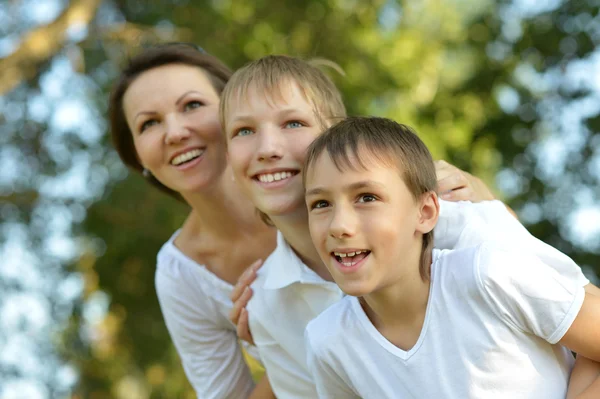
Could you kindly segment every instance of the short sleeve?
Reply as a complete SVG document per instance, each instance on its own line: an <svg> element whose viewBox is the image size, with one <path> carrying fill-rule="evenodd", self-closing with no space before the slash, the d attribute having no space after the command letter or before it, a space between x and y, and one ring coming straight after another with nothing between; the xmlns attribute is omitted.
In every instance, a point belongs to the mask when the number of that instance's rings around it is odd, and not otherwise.
<svg viewBox="0 0 600 399"><path fill-rule="evenodd" d="M355 394L345 381L336 373L335 369L325 354L326 352L317 344L311 338L310 323L309 326L305 331L304 339L307 352L307 363L315 383L319 398L331 399L346 398L361 398Z"/></svg>
<svg viewBox="0 0 600 399"><path fill-rule="evenodd" d="M544 263L538 258L527 253L495 248L489 245L483 245L479 249L475 267L475 277L482 295L498 316L514 328L520 331L538 336L551 344L557 343L565 334L575 319L582 305L585 294L584 289L579 283L562 275Z"/></svg>
<svg viewBox="0 0 600 399"><path fill-rule="evenodd" d="M165 271L158 266L155 277L155 285L161 309L169 332L181 359L187 377L199 398L227 398L236 399L249 397L254 385L250 372L243 358L243 354L234 331L221 327L210 305L210 299L192 285L181 275L177 275L170 271Z"/></svg>
<svg viewBox="0 0 600 399"><path fill-rule="evenodd" d="M581 269L570 257L535 237L510 213L502 202L496 200L473 203L464 201L456 202L440 201L440 217L434 233L434 246L439 249L456 249L473 247L486 243L491 243L495 246L527 252L539 258L539 260L565 277L577 281L577 285L584 286L589 283Z"/></svg>

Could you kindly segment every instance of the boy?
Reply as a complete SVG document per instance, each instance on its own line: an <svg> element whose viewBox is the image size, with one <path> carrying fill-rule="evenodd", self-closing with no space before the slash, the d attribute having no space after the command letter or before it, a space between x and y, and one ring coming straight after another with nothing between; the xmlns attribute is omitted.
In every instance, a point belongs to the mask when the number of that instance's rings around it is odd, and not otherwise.
<svg viewBox="0 0 600 399"><path fill-rule="evenodd" d="M330 307L308 325L306 332L309 365L320 397L329 398L565 398L573 359L567 347L587 357L600 361L600 299L585 293L580 281L560 274L528 252L502 247L500 242L455 250L432 250L433 233L439 214L434 164L427 148L409 128L383 118L350 118L332 127L312 144L307 153L304 174L310 231L316 248L337 284L348 296Z"/></svg>

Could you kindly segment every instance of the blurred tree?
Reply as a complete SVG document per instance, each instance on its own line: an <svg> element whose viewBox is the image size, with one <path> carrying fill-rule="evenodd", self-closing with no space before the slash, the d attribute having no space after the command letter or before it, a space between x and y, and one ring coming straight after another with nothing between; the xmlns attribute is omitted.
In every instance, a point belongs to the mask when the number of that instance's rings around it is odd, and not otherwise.
<svg viewBox="0 0 600 399"><path fill-rule="evenodd" d="M225 0L209 2L116 0L100 2L82 1L67 4L46 26L70 34L53 36L42 58L26 52L28 39L0 61L0 72L18 65L29 65L17 79L2 73L0 88L9 94L1 101L5 135L0 135L0 165L12 162L15 150L27 155L30 164L21 162L23 173L2 186L2 213L5 232L16 223L36 238L29 247L33 252L50 231L37 231L31 216L56 204L72 214L72 229L64 233L77 238L77 255L55 261L73 263L71 268L62 268L57 281L74 271L84 284L81 300L68 310L73 315L57 347L79 369L80 379L74 397L97 398L193 397L193 392L187 383L160 314L153 283L156 252L186 216L186 208L149 187L139 176L127 175L111 149L103 120L109 87L128 55L153 42L178 40L197 43L234 67L266 54L278 53L331 59L343 68L345 76L330 72L343 92L350 113L384 115L415 126L435 155L483 177L490 184L498 183L499 195L508 200L535 235L562 249L583 265L598 265L599 243L589 221L600 221L598 205L600 103L597 84L585 72L593 70L600 33L599 0L559 1L542 6L520 0L479 1L307 0L257 1ZM14 110L35 109L35 99L52 91L48 76L57 80L56 65L63 62L86 88L82 95L90 112L87 125L74 126L59 139L49 134L48 121L57 108L48 105L47 118L38 124L35 113ZM85 195L49 195L42 183L69 171L83 155L87 154L88 175ZM80 16L78 30L64 23L73 13ZM29 30L44 31L45 27L12 27L22 35ZM75 134L90 129L92 123L101 135ZM73 7L84 7L87 12L78 14Z"/></svg>

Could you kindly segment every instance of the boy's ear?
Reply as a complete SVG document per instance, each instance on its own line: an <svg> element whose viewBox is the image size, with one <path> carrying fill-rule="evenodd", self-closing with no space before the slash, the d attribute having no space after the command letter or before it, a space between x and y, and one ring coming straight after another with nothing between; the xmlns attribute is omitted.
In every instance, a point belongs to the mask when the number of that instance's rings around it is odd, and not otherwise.
<svg viewBox="0 0 600 399"><path fill-rule="evenodd" d="M422 195L420 204L418 225L416 230L423 234L430 233L428 232L432 231L436 224L439 216L439 203L438 198L436 193L432 191Z"/></svg>

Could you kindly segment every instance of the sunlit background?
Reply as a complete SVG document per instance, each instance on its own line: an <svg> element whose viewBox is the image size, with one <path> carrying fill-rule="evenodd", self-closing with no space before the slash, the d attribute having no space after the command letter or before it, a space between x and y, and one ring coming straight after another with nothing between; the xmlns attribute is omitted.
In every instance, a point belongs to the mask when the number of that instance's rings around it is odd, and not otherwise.
<svg viewBox="0 0 600 399"><path fill-rule="evenodd" d="M162 1L140 0L2 0L0 10L0 398L135 398L193 397L161 317L153 285L155 255L161 245L181 223L187 209L153 190L123 167L109 144L106 115L108 89L127 57L146 45L162 41L195 42L233 67L269 53L328 58L342 66L347 76L332 76L342 90L350 113L384 116L415 126L435 155L483 178L517 213L533 234L574 257L594 282L600 269L600 51L600 0L516 0L512 1L460 0L262 0Z"/></svg>

